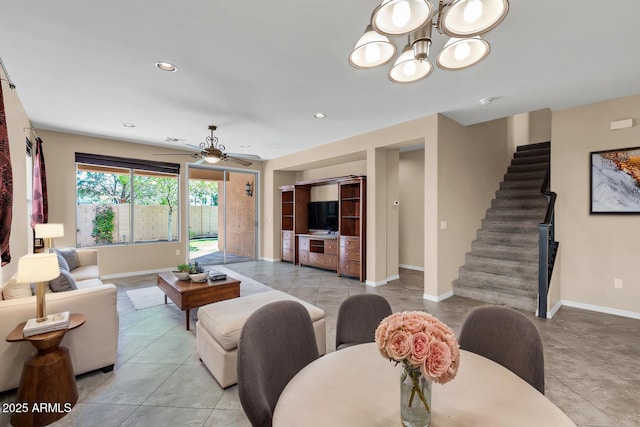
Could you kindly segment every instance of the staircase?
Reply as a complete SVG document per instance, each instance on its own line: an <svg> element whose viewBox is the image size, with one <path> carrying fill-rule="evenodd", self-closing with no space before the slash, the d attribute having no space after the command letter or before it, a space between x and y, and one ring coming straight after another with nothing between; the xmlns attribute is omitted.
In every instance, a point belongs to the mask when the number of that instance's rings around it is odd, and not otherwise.
<svg viewBox="0 0 640 427"><path fill-rule="evenodd" d="M477 239L472 242L472 251L466 254L465 265L459 268L459 278L453 282L453 291L455 295L532 312L536 312L538 289L538 261L539 243L538 224L544 221L548 201L541 193L541 187L550 162L550 142L519 146L507 173L482 222L482 227L477 233Z"/></svg>

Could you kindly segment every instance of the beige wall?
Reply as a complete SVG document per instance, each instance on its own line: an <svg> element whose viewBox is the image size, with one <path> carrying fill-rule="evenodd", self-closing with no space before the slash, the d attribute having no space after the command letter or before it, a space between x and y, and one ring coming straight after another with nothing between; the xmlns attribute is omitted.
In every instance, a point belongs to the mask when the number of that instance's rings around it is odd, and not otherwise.
<svg viewBox="0 0 640 427"><path fill-rule="evenodd" d="M224 211L219 216L218 233L219 239L219 248L225 248L226 252L250 258L256 258L256 195L249 197L246 192L246 183L250 182L255 190L255 176L245 173L231 172L223 191L221 182L219 188L219 206L224 207Z"/></svg>
<svg viewBox="0 0 640 427"><path fill-rule="evenodd" d="M553 272L552 290L559 287L563 302L588 308L593 306L640 318L640 276L637 265L640 258L640 215L589 215L590 191L590 165L589 152L610 149L640 146L640 95L637 95L554 112L552 134L551 188L558 194L556 209L556 238L560 243L558 262L560 268ZM634 127L613 131L609 130L610 121L633 118ZM613 287L615 278L623 279L623 286L620 290Z"/></svg>
<svg viewBox="0 0 640 427"><path fill-rule="evenodd" d="M458 277L458 268L464 264L464 256L468 252L484 217L506 172L508 164L505 160L508 151L507 120L503 119L466 127L440 115L438 129L438 217L436 227L427 228L424 235L438 234L438 294L431 295L441 296L452 291L452 281ZM447 222L444 229L442 222Z"/></svg>
<svg viewBox="0 0 640 427"><path fill-rule="evenodd" d="M400 153L399 164L399 266L406 268L424 270L424 214L425 194L424 190L425 158L425 149L419 149Z"/></svg>

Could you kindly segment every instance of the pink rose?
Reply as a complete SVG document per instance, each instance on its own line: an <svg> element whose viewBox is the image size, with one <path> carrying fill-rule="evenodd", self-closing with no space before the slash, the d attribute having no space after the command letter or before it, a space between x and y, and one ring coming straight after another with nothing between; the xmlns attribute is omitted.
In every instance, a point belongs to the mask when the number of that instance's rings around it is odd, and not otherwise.
<svg viewBox="0 0 640 427"><path fill-rule="evenodd" d="M376 329L375 334L375 341L380 352L382 356L386 358L391 358L386 351L387 340L388 334L388 329L386 321L382 321Z"/></svg>
<svg viewBox="0 0 640 427"><path fill-rule="evenodd" d="M412 366L418 366L423 364L428 355L428 351L429 337L425 333L421 332L417 332L412 335L411 340L411 353L408 358L408 359Z"/></svg>
<svg viewBox="0 0 640 427"><path fill-rule="evenodd" d="M391 333L395 331L402 330L403 326L403 317L404 317L403 313L394 313L386 318L387 325L389 333Z"/></svg>
<svg viewBox="0 0 640 427"><path fill-rule="evenodd" d="M451 349L446 343L434 339L430 341L427 347L427 357L421 368L423 375L434 380L434 381L438 382L439 377L445 373L450 366L452 361L451 356Z"/></svg>
<svg viewBox="0 0 640 427"><path fill-rule="evenodd" d="M405 314L403 323L405 330L411 333L415 333L423 331L426 325L425 318L426 313L418 312L407 312Z"/></svg>
<svg viewBox="0 0 640 427"><path fill-rule="evenodd" d="M392 333L386 348L388 355L395 360L400 361L405 358L410 354L411 350L411 334L400 330Z"/></svg>
<svg viewBox="0 0 640 427"><path fill-rule="evenodd" d="M450 347L451 355L451 364L445 373L440 376L436 381L437 383L444 384L454 379L458 371L460 360L460 355L458 345L456 340L454 346Z"/></svg>

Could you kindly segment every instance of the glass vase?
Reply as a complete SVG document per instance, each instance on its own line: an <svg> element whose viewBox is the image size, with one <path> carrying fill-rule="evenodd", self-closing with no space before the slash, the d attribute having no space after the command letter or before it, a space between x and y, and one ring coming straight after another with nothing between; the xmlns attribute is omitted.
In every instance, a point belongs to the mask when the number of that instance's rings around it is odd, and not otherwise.
<svg viewBox="0 0 640 427"><path fill-rule="evenodd" d="M401 418L403 426L408 427L426 427L430 425L431 419L431 400L432 382L423 376L419 368L412 368L403 365L401 375L401 394L400 398Z"/></svg>

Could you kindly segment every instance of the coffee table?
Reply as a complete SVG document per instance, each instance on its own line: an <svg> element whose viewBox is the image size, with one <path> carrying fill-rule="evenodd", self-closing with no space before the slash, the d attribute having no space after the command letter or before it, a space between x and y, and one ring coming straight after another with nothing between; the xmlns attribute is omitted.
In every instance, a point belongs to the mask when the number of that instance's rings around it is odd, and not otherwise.
<svg viewBox="0 0 640 427"><path fill-rule="evenodd" d="M170 272L158 273L157 280L157 284L165 294L165 303L166 305L168 296L181 310L185 311L186 321L186 330L189 330L190 319L189 314L190 309L216 302L239 297L240 295L240 281L229 277L225 280L200 282L193 282L189 280L179 280Z"/></svg>

